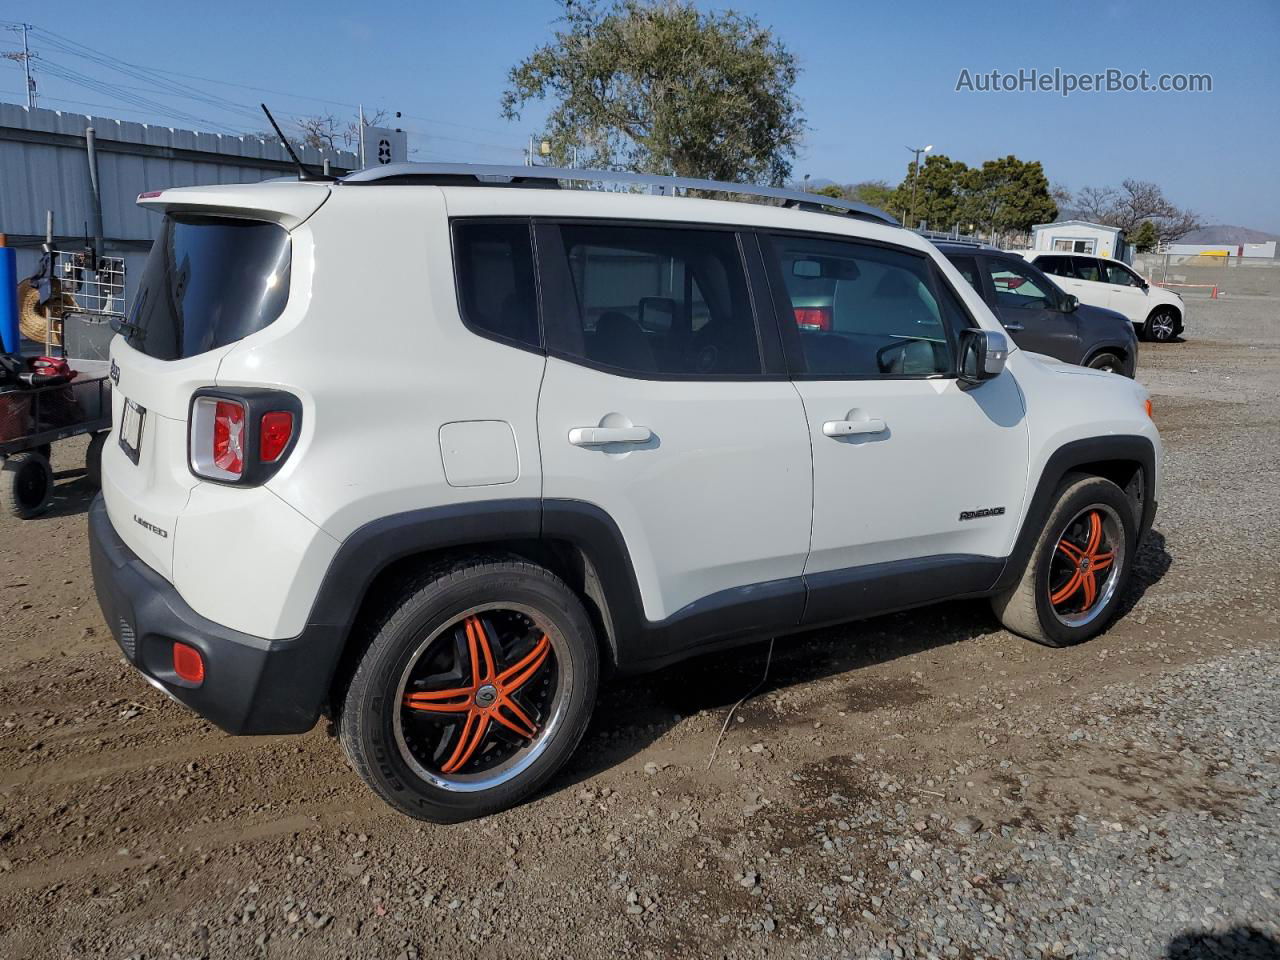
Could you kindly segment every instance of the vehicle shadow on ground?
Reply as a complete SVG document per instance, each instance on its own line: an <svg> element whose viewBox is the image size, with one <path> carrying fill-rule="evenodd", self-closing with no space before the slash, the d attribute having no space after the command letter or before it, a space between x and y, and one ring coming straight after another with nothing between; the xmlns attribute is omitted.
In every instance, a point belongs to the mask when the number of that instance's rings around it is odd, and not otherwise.
<svg viewBox="0 0 1280 960"><path fill-rule="evenodd" d="M48 509L39 516L48 518L70 516L87 513L99 489L87 479L85 469L62 470L54 473L55 485L52 500Z"/></svg>
<svg viewBox="0 0 1280 960"><path fill-rule="evenodd" d="M1168 960L1280 960L1280 942L1254 927L1241 926L1221 933L1209 931L1188 931L1177 936L1168 945L1165 955Z"/></svg>
<svg viewBox="0 0 1280 960"><path fill-rule="evenodd" d="M708 710L720 715L750 692L750 702L739 709L739 715L749 714L754 727L770 723L771 713L754 708L770 693L816 680L840 675L997 632L1001 629L986 600L963 600L777 638L770 659L768 640L700 656L644 676L608 678L602 685L593 721L577 754L547 788L548 792L566 788L621 763L641 752L687 716ZM881 705L875 694L855 689L856 678L850 677L851 710L869 710Z"/></svg>
<svg viewBox="0 0 1280 960"><path fill-rule="evenodd" d="M1148 590L1162 579L1173 565L1173 559L1166 548L1166 540L1163 534L1153 528L1147 535L1139 549L1130 580L1121 599L1117 617L1124 617L1138 604Z"/></svg>
<svg viewBox="0 0 1280 960"><path fill-rule="evenodd" d="M702 711L715 711L718 718L749 692L751 701L738 711L742 715L770 693L816 680L837 676L999 632L1002 628L985 599L953 601L777 638L765 680L768 640L693 658L650 674L603 680L594 716L580 749L543 792L567 788L624 762L647 748L684 718ZM1123 618L1174 564L1162 533L1153 530L1145 537L1117 615ZM866 690L850 675L850 711L869 710L885 704L885 691ZM750 717L756 728L770 721L765 711L753 710ZM910 691L888 691L889 701Z"/></svg>

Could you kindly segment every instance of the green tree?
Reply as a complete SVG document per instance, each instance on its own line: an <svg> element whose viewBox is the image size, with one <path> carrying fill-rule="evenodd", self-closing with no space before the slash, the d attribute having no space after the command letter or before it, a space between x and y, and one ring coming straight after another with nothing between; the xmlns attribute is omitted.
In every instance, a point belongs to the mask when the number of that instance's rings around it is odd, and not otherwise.
<svg viewBox="0 0 1280 960"><path fill-rule="evenodd" d="M1150 220L1144 220L1131 238L1131 242L1136 250L1143 253L1150 252L1156 248L1160 238L1157 229Z"/></svg>
<svg viewBox="0 0 1280 960"><path fill-rule="evenodd" d="M1011 155L1003 158L987 161L979 168L970 170L963 178L964 201L960 209L960 219L975 224L980 230L990 233L1025 232L1034 224L1051 222L1057 217L1058 208L1051 195L1049 183L1039 161L1024 162Z"/></svg>
<svg viewBox="0 0 1280 960"><path fill-rule="evenodd" d="M902 219L905 226L914 227L923 219L931 229L948 230L960 220L964 188L969 169L963 162L952 160L944 154L929 155L920 166L918 177L915 162L908 163L907 176L890 195L886 209Z"/></svg>
<svg viewBox="0 0 1280 960"><path fill-rule="evenodd" d="M836 199L846 199L846 191L844 187L834 183L825 185L811 192L819 195Z"/></svg>
<svg viewBox="0 0 1280 960"><path fill-rule="evenodd" d="M532 100L553 102L544 137L550 141L552 161L566 164L576 147L586 163L654 173L781 185L787 178L806 124L794 90L799 70L795 56L754 19L734 12L700 12L690 0L615 0L606 7L595 0L560 0L563 11L555 37L510 70L501 110L508 119L519 119L521 109Z"/></svg>

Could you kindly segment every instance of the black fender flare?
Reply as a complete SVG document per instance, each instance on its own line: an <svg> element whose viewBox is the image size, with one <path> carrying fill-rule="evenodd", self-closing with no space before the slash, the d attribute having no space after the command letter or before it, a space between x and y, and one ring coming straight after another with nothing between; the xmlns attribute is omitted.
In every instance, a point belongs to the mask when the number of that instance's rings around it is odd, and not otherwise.
<svg viewBox="0 0 1280 960"><path fill-rule="evenodd" d="M1137 484L1126 491L1134 501L1139 523L1139 539L1145 536L1153 521L1157 505L1154 496L1154 482L1156 478L1156 456L1154 444L1149 438L1140 435L1118 434L1086 438L1069 442L1056 449L1048 458L1037 482L1013 548L993 589L996 593L1009 588L1017 581L1029 560L1032 551L1054 505L1054 496L1064 477L1073 471L1097 472L1098 465L1135 465L1139 471Z"/></svg>

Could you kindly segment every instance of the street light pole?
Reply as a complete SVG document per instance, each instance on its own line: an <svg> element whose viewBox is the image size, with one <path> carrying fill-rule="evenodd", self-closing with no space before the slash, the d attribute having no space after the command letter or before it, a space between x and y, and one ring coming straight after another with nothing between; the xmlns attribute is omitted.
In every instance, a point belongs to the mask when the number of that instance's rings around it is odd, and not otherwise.
<svg viewBox="0 0 1280 960"><path fill-rule="evenodd" d="M914 213L914 205L917 185L920 169L920 155L932 150L932 143L922 148L905 147L914 154L912 185L910 197L910 204L906 215L904 224L908 229L912 229L912 217Z"/></svg>

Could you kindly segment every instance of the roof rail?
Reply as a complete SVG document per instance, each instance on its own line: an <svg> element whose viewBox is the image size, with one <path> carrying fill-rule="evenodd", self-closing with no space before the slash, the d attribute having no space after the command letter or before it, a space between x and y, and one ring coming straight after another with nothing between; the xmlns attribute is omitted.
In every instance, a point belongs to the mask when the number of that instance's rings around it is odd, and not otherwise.
<svg viewBox="0 0 1280 960"><path fill-rule="evenodd" d="M677 196L678 192L692 190L760 197L781 200L783 206L817 212L834 212L860 219L898 226L900 221L883 211L863 203L782 188L681 177L667 177L623 171L574 169L538 166L519 166L414 162L398 162L367 168L339 178L338 183L355 185L408 184L447 186L493 186L556 189L563 183L622 183L648 187L651 194Z"/></svg>

